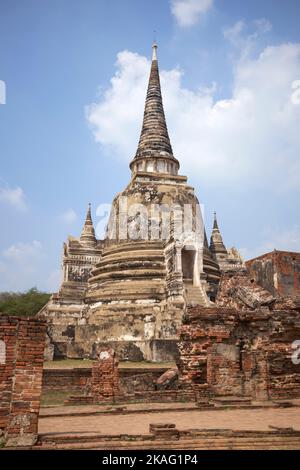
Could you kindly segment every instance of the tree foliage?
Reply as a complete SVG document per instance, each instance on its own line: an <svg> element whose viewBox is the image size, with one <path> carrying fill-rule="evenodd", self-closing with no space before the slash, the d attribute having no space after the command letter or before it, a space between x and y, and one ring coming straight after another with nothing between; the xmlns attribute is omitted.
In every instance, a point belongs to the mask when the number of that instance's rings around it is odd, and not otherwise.
<svg viewBox="0 0 300 470"><path fill-rule="evenodd" d="M41 308L47 303L50 297L50 294L40 291L36 288L30 288L27 292L23 293L19 292L4 292L0 293L0 314L14 315L19 316L33 316L38 313Z"/></svg>

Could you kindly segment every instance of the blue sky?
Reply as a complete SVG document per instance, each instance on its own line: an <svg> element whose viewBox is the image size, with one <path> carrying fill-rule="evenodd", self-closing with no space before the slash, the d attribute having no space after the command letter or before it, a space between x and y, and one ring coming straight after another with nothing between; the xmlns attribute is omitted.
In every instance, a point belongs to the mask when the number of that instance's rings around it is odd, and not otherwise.
<svg viewBox="0 0 300 470"><path fill-rule="evenodd" d="M48 290L56 290L59 282L62 244L69 234L79 236L88 202L95 208L102 203L110 203L115 194L124 188L130 177L128 166L139 138L154 29L159 46L159 58L166 115L175 156L182 162L181 173L187 175L205 209L205 223L210 236L212 213L216 209L225 244L229 247L236 246L249 258L274 248L300 251L299 197L300 181L300 98L300 32L299 28L300 4L298 0L245 0L110 0L0 0L0 79L6 83L6 104L0 104L0 216L2 221L0 235L0 290L22 290L34 286Z"/></svg>

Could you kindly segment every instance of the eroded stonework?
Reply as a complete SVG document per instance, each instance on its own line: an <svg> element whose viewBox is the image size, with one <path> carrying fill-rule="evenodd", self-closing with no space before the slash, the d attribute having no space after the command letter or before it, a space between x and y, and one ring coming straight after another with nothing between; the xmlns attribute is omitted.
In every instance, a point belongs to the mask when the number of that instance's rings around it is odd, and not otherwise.
<svg viewBox="0 0 300 470"><path fill-rule="evenodd" d="M164 114L155 44L152 61L140 138L136 153L130 164L131 179L127 187L113 199L105 240L96 240L90 206L80 239L70 238L64 246L63 267L63 280L60 290L39 314L48 320L47 358L95 358L98 348L112 347L120 360L143 361L169 361L178 358L178 332L182 324L182 318L191 307L199 305L213 321L215 308L221 309L227 319L226 312L231 310L241 329L244 321L238 315L255 310L260 319L271 312L297 311L299 303L299 253L276 252L262 256L245 264L236 248L226 250L215 214L212 233L209 245L195 189L189 185L186 177L179 174L179 161L174 157ZM226 367L225 362L237 354L236 345L216 346L211 342L211 355ZM179 221L187 207L190 212L190 227L179 234L177 230ZM238 360L230 360L233 371L240 377L238 362L244 360L240 355ZM216 377L213 358L210 363L212 381L223 382L221 376ZM258 355L244 362L257 368ZM251 312L249 324L255 321ZM266 335L271 334L265 323ZM222 332L224 325L217 328Z"/></svg>
<svg viewBox="0 0 300 470"><path fill-rule="evenodd" d="M117 195L113 202L105 240L96 240L89 207L86 221L80 239L70 238L64 246L63 268L64 279L58 294L53 294L51 300L39 314L48 320L47 359L52 355L51 344L54 357L67 357L72 358L95 357L97 347L111 345L120 359L166 361L178 357L177 341L183 313L187 305L199 304L209 306L216 295L220 274L220 267L214 253L209 248L198 201L194 189L187 182L187 178L178 174L180 162L174 157L164 114L155 44L145 105L143 124L137 151L130 165L132 176L126 189ZM187 209L189 213L190 226L178 234L180 219ZM122 217L125 211L127 218L125 224ZM166 208L170 211L166 220Z"/></svg>

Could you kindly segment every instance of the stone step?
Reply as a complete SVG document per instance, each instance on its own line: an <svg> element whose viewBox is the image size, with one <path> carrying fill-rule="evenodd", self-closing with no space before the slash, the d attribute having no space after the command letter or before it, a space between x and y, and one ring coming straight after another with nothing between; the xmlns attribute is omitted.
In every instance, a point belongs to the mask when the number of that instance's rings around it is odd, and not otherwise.
<svg viewBox="0 0 300 470"><path fill-rule="evenodd" d="M187 302L190 305L196 305L207 306L207 299L205 294L200 286L193 286L192 284L186 283L185 284L185 290L186 294Z"/></svg>
<svg viewBox="0 0 300 470"><path fill-rule="evenodd" d="M300 443L300 439L299 435L294 436L290 435L275 434L271 436L265 436L259 437L259 432L256 437L242 436L236 436L232 435L226 436L222 435L208 436L196 436L193 438L182 438L177 440L177 443L186 443L195 441L212 444L216 443L223 444L233 441L237 441L241 444L251 444L259 442L279 444L282 440L289 444ZM140 437L136 439L137 436L126 435L122 440L119 436L110 436L98 435L92 436L76 435L66 437L60 436L54 436L42 441L42 444L49 442L60 444L63 443L91 443L93 442L105 444L109 442L111 444L128 442L128 445L142 445L145 441L152 442L160 441L166 443L174 443L174 439L151 439L149 435L144 435L144 439Z"/></svg>
<svg viewBox="0 0 300 470"><path fill-rule="evenodd" d="M208 443L223 443L234 440L245 443L263 442L275 443L284 440L291 443L297 442L300 444L300 431L286 431L282 430L277 432L271 431L234 431L218 430L196 431L198 430L181 431L181 435L180 442L204 441ZM128 442L137 445L148 442L160 440L166 443L175 441L166 439L153 439L153 435L149 434L139 435L111 435L83 433L60 433L54 434L43 434L39 435L39 444L52 443L79 443L98 442L107 443L105 442L115 443ZM155 424L151 425L156 429L159 425ZM176 429L175 427L169 429Z"/></svg>
<svg viewBox="0 0 300 470"><path fill-rule="evenodd" d="M204 296L196 295L187 295L187 299L190 301L199 301L204 302L205 300Z"/></svg>
<svg viewBox="0 0 300 470"><path fill-rule="evenodd" d="M188 289L187 291L186 289L186 293L188 297L205 298L204 294L198 289L192 290Z"/></svg>
<svg viewBox="0 0 300 470"><path fill-rule="evenodd" d="M239 406L243 405L244 406L246 405L251 406L252 400L252 398L250 397L227 396L219 396L221 397L216 397L210 400L209 399L209 403L214 405L215 406L231 406L229 407L235 406Z"/></svg>
<svg viewBox="0 0 300 470"><path fill-rule="evenodd" d="M192 290L191 289L187 289L186 292L188 296L198 297L203 298L205 297L203 293L198 289L197 288Z"/></svg>
<svg viewBox="0 0 300 470"><path fill-rule="evenodd" d="M61 440L56 439L43 442L35 448L46 449L52 448L59 449L118 449L122 450L125 449L171 449L175 450L186 449L216 449L220 450L233 449L237 450L256 449L263 449L267 450L276 449L300 449L300 437L296 436L280 435L256 437L238 436L219 436L207 437L203 436L192 439L181 439L177 440L159 439L147 439L146 435L144 439L135 440L133 436L128 435L126 439L119 440L99 438L101 436L94 436L94 440L87 436L74 435L73 441Z"/></svg>
<svg viewBox="0 0 300 470"><path fill-rule="evenodd" d="M266 450L300 450L300 446L299 443L288 443L282 442L278 445L261 443L247 445L235 443L222 446L219 445L215 446L208 446L202 443L195 441L187 443L180 442L180 444L169 443L165 443L165 441L159 441L151 442L145 441L142 446L131 446L126 443L122 442L122 444L113 445L105 444L107 445L97 444L90 446L89 444L75 445L62 445L44 446L24 447L21 449L26 450L36 450L40 451L47 450L126 450L157 450L158 448L161 450ZM6 450L15 450L15 447L7 447Z"/></svg>

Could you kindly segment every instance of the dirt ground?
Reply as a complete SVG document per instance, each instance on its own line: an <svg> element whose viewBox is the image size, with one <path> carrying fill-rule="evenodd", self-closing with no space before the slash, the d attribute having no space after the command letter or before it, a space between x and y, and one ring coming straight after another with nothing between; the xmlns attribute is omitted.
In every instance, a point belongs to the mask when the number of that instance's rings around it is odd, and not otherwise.
<svg viewBox="0 0 300 470"><path fill-rule="evenodd" d="M41 415L39 421L39 433L94 433L114 435L123 434L147 434L149 431L149 423L175 423L177 428L181 430L190 429L223 429L246 430L270 430L269 425L280 427L291 427L296 430L300 430L300 407L287 408L239 409L205 410L192 410L160 412L160 411L149 413L128 414L124 415L120 414L108 414L77 416L44 417ZM43 413L47 412L44 408Z"/></svg>

